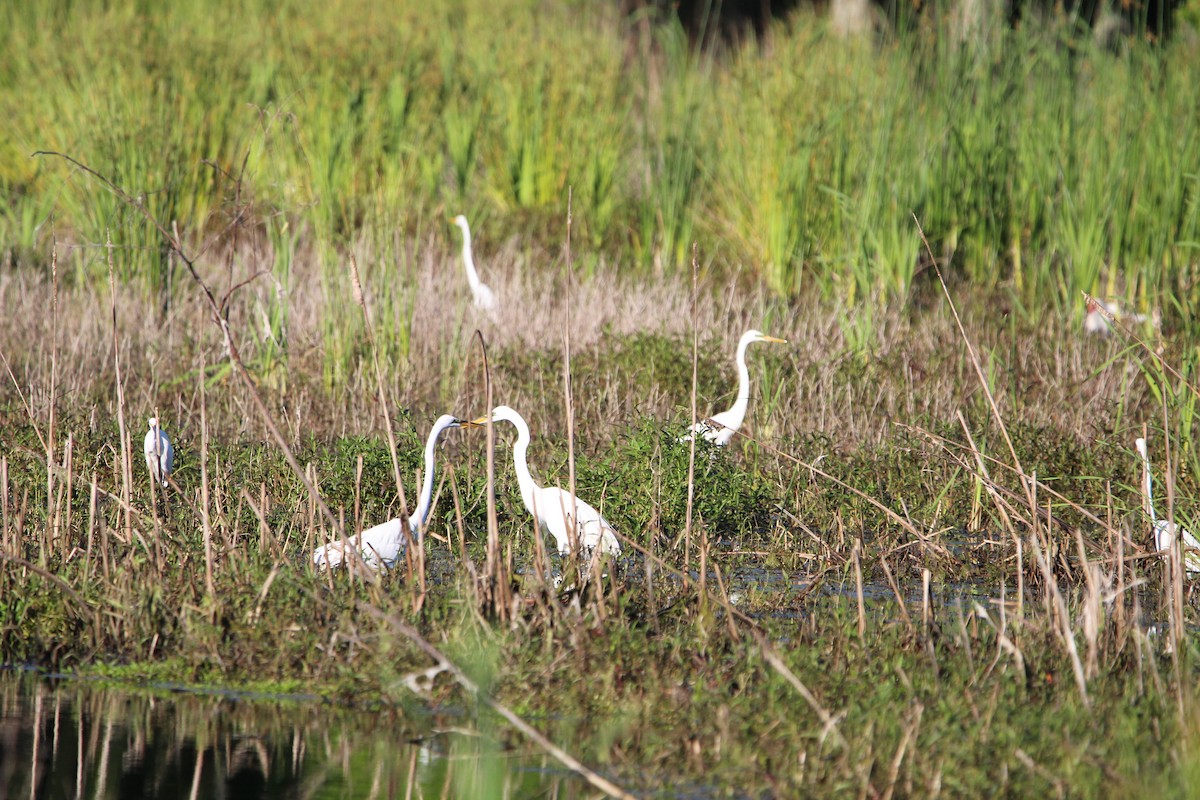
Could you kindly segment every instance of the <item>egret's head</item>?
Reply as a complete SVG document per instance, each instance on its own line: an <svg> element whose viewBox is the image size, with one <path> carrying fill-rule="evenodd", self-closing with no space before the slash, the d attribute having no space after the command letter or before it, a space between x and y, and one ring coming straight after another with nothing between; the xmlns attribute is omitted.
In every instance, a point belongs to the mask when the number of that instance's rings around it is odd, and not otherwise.
<svg viewBox="0 0 1200 800"><path fill-rule="evenodd" d="M466 230L468 227L468 223L467 219L464 215L460 214L452 218L451 222L456 225L461 229Z"/></svg>
<svg viewBox="0 0 1200 800"><path fill-rule="evenodd" d="M154 429L158 427L158 421L156 417L152 417L148 419L148 422L150 429Z"/></svg>
<svg viewBox="0 0 1200 800"><path fill-rule="evenodd" d="M747 343L756 342L781 343L786 343L786 340L780 338L769 336L757 330L748 330L742 337L743 341Z"/></svg>
<svg viewBox="0 0 1200 800"><path fill-rule="evenodd" d="M491 419L493 423L502 421L506 421L517 425L518 420L524 421L514 409L502 405L494 408L491 415ZM487 424L488 419L487 415L471 421L463 423L464 427L481 427Z"/></svg>
<svg viewBox="0 0 1200 800"><path fill-rule="evenodd" d="M452 415L447 414L443 414L433 423L432 431L440 432L449 428L458 428L464 426L464 421Z"/></svg>

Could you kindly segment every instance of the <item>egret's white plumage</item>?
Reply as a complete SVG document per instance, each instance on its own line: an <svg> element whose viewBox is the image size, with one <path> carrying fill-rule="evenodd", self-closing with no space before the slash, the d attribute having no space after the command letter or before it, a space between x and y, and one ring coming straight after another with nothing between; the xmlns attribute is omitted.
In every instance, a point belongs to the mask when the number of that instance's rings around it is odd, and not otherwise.
<svg viewBox="0 0 1200 800"><path fill-rule="evenodd" d="M364 562L372 568L391 568L403 554L409 537L420 542L430 510L435 472L435 449L438 438L445 429L461 426L462 421L450 415L442 415L435 422L427 439L424 455L424 477L416 508L407 521L400 517L382 523L349 538L345 542L335 541L318 548L313 554L313 562L318 567L338 567L345 559L344 546L356 549ZM406 536L403 526L407 522L408 536Z"/></svg>
<svg viewBox="0 0 1200 800"><path fill-rule="evenodd" d="M1142 438L1137 438L1135 444L1143 463L1143 490L1145 494L1154 532L1155 546L1158 551L1164 554L1174 546L1176 533L1182 537L1185 570L1190 575L1200 574L1200 540L1188 530L1169 520L1157 518L1153 505L1152 490L1151 467L1148 455L1146 441Z"/></svg>
<svg viewBox="0 0 1200 800"><path fill-rule="evenodd" d="M480 279L474 262L470 229L466 217L460 214L453 218L454 224L458 226L463 236L463 243L462 256L470 288L472 292L475 306L490 313L495 313L499 308L497 299L491 289L485 284Z"/></svg>
<svg viewBox="0 0 1200 800"><path fill-rule="evenodd" d="M518 437L513 447L513 459L523 502L543 530L553 535L558 552L565 554L571 551L571 531L572 526L577 544L584 552L590 552L598 546L602 552L617 555L621 549L613 527L595 508L567 491L557 487L539 487L532 477L527 462L527 452L531 439L529 427L523 417L511 407L499 406L492 410L491 418L493 423L503 421L511 423L517 429ZM473 426L486 424L487 416L468 423Z"/></svg>
<svg viewBox="0 0 1200 800"><path fill-rule="evenodd" d="M144 454L148 469L153 479L165 487L167 483L167 479L173 470L174 453L173 448L168 436L160 427L156 416L148 419L149 429L144 439Z"/></svg>
<svg viewBox="0 0 1200 800"><path fill-rule="evenodd" d="M736 353L736 364L738 372L738 394L732 407L709 418L693 424L681 441L689 441L695 433L699 433L707 440L718 446L726 446L741 426L747 412L750 393L749 373L745 358L748 346L754 342L787 343L782 339L768 336L756 330L748 330L741 336Z"/></svg>

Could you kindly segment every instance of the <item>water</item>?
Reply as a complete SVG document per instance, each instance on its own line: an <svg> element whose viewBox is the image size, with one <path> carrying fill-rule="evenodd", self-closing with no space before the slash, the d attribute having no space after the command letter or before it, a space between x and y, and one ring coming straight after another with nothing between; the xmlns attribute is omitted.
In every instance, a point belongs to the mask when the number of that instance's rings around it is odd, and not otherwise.
<svg viewBox="0 0 1200 800"><path fill-rule="evenodd" d="M472 727L464 716L406 715L402 710L354 711L309 698L219 692L197 693L160 687L149 689L0 668L0 798L22 799L222 798L308 798L577 797L595 793L551 759L516 742L518 749L508 749L499 740L510 736L498 725L488 731Z"/></svg>

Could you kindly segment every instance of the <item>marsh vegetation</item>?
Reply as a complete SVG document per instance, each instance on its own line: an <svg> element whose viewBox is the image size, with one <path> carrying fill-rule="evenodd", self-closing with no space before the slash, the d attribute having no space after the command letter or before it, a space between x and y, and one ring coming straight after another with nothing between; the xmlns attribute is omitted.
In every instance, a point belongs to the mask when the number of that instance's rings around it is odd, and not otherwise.
<svg viewBox="0 0 1200 800"><path fill-rule="evenodd" d="M799 15L764 47L705 57L669 26L632 41L600 4L458 3L435 8L336 2L192 4L147 15L137 3L18 5L3 12L0 105L12 121L0 161L0 354L0 660L118 678L317 694L361 714L456 708L496 746L577 758L607 790L664 795L683 785L711 795L1192 795L1197 780L1196 603L1180 554L1156 553L1133 440L1148 439L1160 514L1197 531L1197 244L1200 240L1200 55L1185 41L1102 52L1053 18L965 45L922 26L871 43L838 40L818 17ZM446 431L425 540L385 574L313 569L313 549L413 511L428 428L442 412L470 419L501 403L520 410L533 430L530 459L540 484L574 486L618 531L622 550L580 592L558 593L553 578L574 569L534 527L515 485L508 434L498 429L492 466L481 430ZM691 423L734 402L737 338L752 327L789 342L753 350L747 423L725 449L678 441ZM152 416L172 438L175 470L166 488L153 484L136 449ZM497 295L494 311L475 308L459 258L458 212L469 217L479 275ZM1085 336L1085 292L1121 302L1147 319Z"/></svg>

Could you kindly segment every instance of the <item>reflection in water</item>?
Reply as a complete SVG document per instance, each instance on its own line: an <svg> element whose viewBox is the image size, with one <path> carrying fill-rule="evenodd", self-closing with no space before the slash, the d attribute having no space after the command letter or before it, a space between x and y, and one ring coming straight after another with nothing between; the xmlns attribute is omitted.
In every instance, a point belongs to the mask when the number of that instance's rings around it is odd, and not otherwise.
<svg viewBox="0 0 1200 800"><path fill-rule="evenodd" d="M486 732L463 730L463 719L453 719L454 733L439 733L438 718L414 719L397 710L370 712L345 710L313 700L253 697L235 694L136 690L116 685L46 677L29 672L0 670L0 798L86 800L106 798L313 798L572 797L586 794L585 785L544 757L508 753Z"/></svg>

